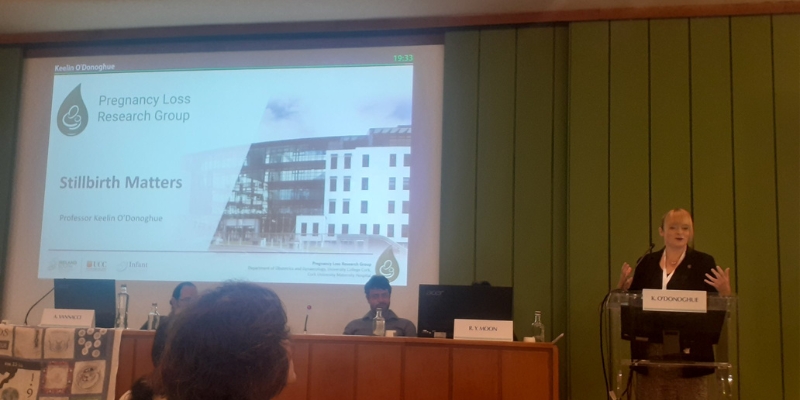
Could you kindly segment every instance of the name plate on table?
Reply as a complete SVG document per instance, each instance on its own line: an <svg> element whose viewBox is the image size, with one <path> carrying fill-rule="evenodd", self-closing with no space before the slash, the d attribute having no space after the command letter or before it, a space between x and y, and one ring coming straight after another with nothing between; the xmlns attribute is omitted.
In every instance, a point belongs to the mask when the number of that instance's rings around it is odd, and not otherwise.
<svg viewBox="0 0 800 400"><path fill-rule="evenodd" d="M454 319L454 339L481 340L513 341L513 321L488 320Z"/></svg>
<svg viewBox="0 0 800 400"><path fill-rule="evenodd" d="M63 327L86 328L93 328L95 324L95 310L67 309L58 309L46 308L43 313L40 326L47 327Z"/></svg>
<svg viewBox="0 0 800 400"><path fill-rule="evenodd" d="M643 303L643 310L648 311L680 312L707 313L707 293L703 291L675 290L663 290L645 289L642 291Z"/></svg>

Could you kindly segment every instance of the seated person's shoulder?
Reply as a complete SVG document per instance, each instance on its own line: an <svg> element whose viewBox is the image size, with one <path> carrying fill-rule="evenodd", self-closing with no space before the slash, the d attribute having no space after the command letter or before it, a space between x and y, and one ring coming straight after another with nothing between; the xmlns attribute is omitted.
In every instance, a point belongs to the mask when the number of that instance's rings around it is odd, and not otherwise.
<svg viewBox="0 0 800 400"><path fill-rule="evenodd" d="M416 336L416 328L414 324L408 319L402 318L391 312L389 317L387 320L386 330L394 330L396 336L406 336L404 337Z"/></svg>
<svg viewBox="0 0 800 400"><path fill-rule="evenodd" d="M411 337L415 337L417 334L416 327L414 323L407 319L402 318L398 318L401 323L403 330L404 331L402 336Z"/></svg>
<svg viewBox="0 0 800 400"><path fill-rule="evenodd" d="M349 322L346 326L343 333L345 335L367 335L371 333L371 321L366 321L362 318L358 318ZM367 327L366 322L369 322L369 332L363 332L366 327Z"/></svg>

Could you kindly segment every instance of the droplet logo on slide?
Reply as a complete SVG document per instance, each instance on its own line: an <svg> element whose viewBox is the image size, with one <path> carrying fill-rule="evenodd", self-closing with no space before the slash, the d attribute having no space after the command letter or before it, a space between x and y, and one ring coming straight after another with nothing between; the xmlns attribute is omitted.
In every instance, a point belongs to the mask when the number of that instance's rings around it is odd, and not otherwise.
<svg viewBox="0 0 800 400"><path fill-rule="evenodd" d="M390 246L379 256L376 266L375 273L386 277L391 282L398 278L400 271L398 263L393 252L392 246Z"/></svg>
<svg viewBox="0 0 800 400"><path fill-rule="evenodd" d="M68 94L62 103L58 111L57 118L57 124L60 132L67 136L76 136L84 131L88 123L88 111L81 95L81 86L80 84Z"/></svg>

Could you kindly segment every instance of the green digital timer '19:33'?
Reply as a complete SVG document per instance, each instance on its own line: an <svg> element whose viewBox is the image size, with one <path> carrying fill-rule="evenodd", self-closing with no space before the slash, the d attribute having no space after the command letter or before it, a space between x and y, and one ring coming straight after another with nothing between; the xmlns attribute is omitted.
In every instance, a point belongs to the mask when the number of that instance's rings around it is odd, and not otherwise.
<svg viewBox="0 0 800 400"><path fill-rule="evenodd" d="M415 57L411 54L404 54L402 55L394 55L394 61L397 62L413 62Z"/></svg>

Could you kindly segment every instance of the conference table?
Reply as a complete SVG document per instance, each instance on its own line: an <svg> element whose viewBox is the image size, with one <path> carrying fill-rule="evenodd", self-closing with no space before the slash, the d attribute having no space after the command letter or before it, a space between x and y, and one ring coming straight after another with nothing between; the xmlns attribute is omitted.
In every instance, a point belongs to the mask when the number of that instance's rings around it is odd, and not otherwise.
<svg viewBox="0 0 800 400"><path fill-rule="evenodd" d="M426 400L513 399L558 400L558 348L550 343L501 342L423 338L381 337L297 334L292 337L297 382L287 386L277 399L282 400L357 400L366 399L399 400L403 399ZM132 382L153 370L150 353L153 341L153 332L131 330L123 332L120 348L116 387L117 398L130 388Z"/></svg>

